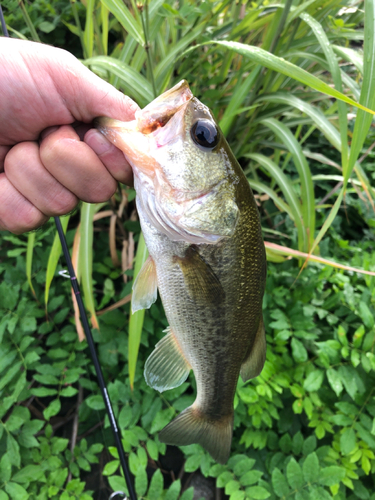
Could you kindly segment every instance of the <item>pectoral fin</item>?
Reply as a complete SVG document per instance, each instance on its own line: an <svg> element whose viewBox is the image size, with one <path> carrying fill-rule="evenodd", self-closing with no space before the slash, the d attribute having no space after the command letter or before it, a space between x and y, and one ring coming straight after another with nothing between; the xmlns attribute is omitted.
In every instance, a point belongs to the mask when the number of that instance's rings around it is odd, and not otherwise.
<svg viewBox="0 0 375 500"><path fill-rule="evenodd" d="M210 305L214 303L217 304L224 300L225 294L223 287L209 264L204 261L195 246L189 246L184 257L175 257L175 260L179 265L183 274L187 291L191 299L200 305Z"/></svg>
<svg viewBox="0 0 375 500"><path fill-rule="evenodd" d="M166 336L156 344L155 348L147 360L145 366L144 374L146 382L149 386L161 392L180 386L185 381L189 374L191 368L182 351L172 331L168 327Z"/></svg>
<svg viewBox="0 0 375 500"><path fill-rule="evenodd" d="M133 285L132 302L132 313L142 309L147 309L157 300L157 284L156 267L152 258L148 257L136 278Z"/></svg>
<svg viewBox="0 0 375 500"><path fill-rule="evenodd" d="M266 341L264 325L263 321L263 317L261 316L259 323L258 329L255 337L253 345L248 355L244 361L241 367L240 373L242 378L244 382L259 375L263 368L266 356Z"/></svg>

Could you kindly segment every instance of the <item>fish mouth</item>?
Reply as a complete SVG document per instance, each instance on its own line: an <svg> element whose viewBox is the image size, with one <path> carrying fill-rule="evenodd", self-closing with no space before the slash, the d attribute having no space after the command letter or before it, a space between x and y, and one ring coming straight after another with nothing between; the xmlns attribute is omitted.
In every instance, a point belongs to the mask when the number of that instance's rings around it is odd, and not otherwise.
<svg viewBox="0 0 375 500"><path fill-rule="evenodd" d="M193 95L186 80L182 80L176 85L155 99L148 105L144 108L136 113L137 129L144 134L149 134L161 127L164 127L177 112L193 98Z"/></svg>

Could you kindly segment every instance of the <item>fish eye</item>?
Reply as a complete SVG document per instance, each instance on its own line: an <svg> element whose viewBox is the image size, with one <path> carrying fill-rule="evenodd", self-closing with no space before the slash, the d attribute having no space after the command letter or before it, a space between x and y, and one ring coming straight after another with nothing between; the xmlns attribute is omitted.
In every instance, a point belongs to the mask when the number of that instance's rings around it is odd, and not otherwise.
<svg viewBox="0 0 375 500"><path fill-rule="evenodd" d="M219 140L219 136L218 131L214 123L208 120L200 119L192 126L191 131L191 135L194 142L198 145L204 148L208 149L212 149L218 144Z"/></svg>

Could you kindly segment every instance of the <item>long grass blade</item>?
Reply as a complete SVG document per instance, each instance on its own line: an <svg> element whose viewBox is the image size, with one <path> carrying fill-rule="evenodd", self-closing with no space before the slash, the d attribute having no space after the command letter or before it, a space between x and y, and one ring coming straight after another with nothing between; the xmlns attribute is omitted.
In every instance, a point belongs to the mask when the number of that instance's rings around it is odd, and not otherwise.
<svg viewBox="0 0 375 500"><path fill-rule="evenodd" d="M313 75L284 59L276 56L258 47L245 45L241 43L228 41L212 41L207 44L217 44L244 56L268 68L281 73L288 77L292 78L316 90L354 106L367 112L374 116L375 110L370 109L348 97L330 86ZM205 44L200 44L188 50L195 50L196 48ZM185 51L185 55L189 51Z"/></svg>
<svg viewBox="0 0 375 500"><path fill-rule="evenodd" d="M108 55L108 43L109 23L109 12L107 7L102 3L101 4L101 32L102 44L104 55Z"/></svg>
<svg viewBox="0 0 375 500"><path fill-rule="evenodd" d="M274 202L277 207L280 211L285 211L294 222L294 216L293 212L283 199L279 197L275 191L265 184L255 180L251 179L250 178L249 183L252 189L260 193L268 195Z"/></svg>
<svg viewBox="0 0 375 500"><path fill-rule="evenodd" d="M119 61L109 56L97 56L83 61L85 65L103 69L117 76L121 81L121 86L128 95L136 100L139 104L142 107L149 103L153 98L152 86L143 76L130 66L124 62Z"/></svg>
<svg viewBox="0 0 375 500"><path fill-rule="evenodd" d="M360 100L366 106L375 106L375 5L373 0L365 0L365 27L364 62L364 72ZM353 134L353 138L350 152L349 163L347 170L344 174L344 184L335 203L313 243L310 252L311 255L332 223L340 207L350 175L354 167L372 120L372 116L359 110L357 116ZM308 261L305 261L304 267Z"/></svg>
<svg viewBox="0 0 375 500"><path fill-rule="evenodd" d="M87 55L87 57L91 57L93 53L94 41L94 27L93 20L94 14L95 0L86 0L86 19L84 32L83 36L85 48L85 52Z"/></svg>
<svg viewBox="0 0 375 500"><path fill-rule="evenodd" d="M301 204L298 199L291 182L283 172L279 166L274 163L271 159L261 154L255 153L243 155L248 158L249 158L263 166L274 180L283 193L291 213L292 213L292 219L297 227L299 247L301 249L308 248L308 237L306 229L303 224L303 219L301 207Z"/></svg>
<svg viewBox="0 0 375 500"><path fill-rule="evenodd" d="M264 96L260 96L255 102L262 102L284 104L292 106L310 117L316 126L333 146L339 151L341 151L341 140L340 135L337 130L327 118L321 110L307 102L293 95L281 92L273 94L268 94Z"/></svg>
<svg viewBox="0 0 375 500"><path fill-rule="evenodd" d="M158 92L162 92L168 84L168 81L173 72L174 68L175 62L178 57L193 40L205 29L206 23L202 23L188 33L180 40L174 45L170 45L171 49L168 53L166 57L155 67L155 72L156 84Z"/></svg>
<svg viewBox="0 0 375 500"><path fill-rule="evenodd" d="M363 62L364 60L364 68L363 79L360 97L360 103L366 107L370 106L375 107L375 2L372 0L365 0L365 28L364 51ZM345 178L348 179L359 155L372 121L372 117L359 110L356 119L353 134L349 162L348 171L344 171Z"/></svg>
<svg viewBox="0 0 375 500"><path fill-rule="evenodd" d="M141 24L137 21L123 1L119 0L100 0L116 18L127 32L141 45L143 46L145 42L143 35L142 28Z"/></svg>
<svg viewBox="0 0 375 500"><path fill-rule="evenodd" d="M81 238L79 252L79 265L81 272L81 283L83 291L86 308L91 313L91 321L94 328L99 329L98 321L96 316L93 284L92 275L93 253L93 218L95 211L95 204L83 203L81 209L81 221L80 234Z"/></svg>
<svg viewBox="0 0 375 500"><path fill-rule="evenodd" d="M302 13L300 16L310 27L313 31L324 53L330 68L336 90L342 92L342 85L341 74L337 59L326 35L320 23L318 22L307 13ZM337 101L339 116L339 127L341 139L342 166L345 173L348 165L348 130L347 109L345 104L341 100Z"/></svg>
<svg viewBox="0 0 375 500"><path fill-rule="evenodd" d="M227 135L233 122L236 118L236 112L241 106L257 78L260 72L261 68L258 64L242 82L239 79L239 82L234 89L232 97L229 103L224 112L223 116L220 121L219 124L222 131L225 136Z"/></svg>
<svg viewBox="0 0 375 500"><path fill-rule="evenodd" d="M47 311L49 295L50 288L53 278L55 275L56 269L62 250L60 239L58 233L56 232L52 246L50 252L48 259L46 274L45 287L45 291L44 298L46 311ZM60 217L62 227L65 235L70 217L69 215L64 217Z"/></svg>
<svg viewBox="0 0 375 500"><path fill-rule="evenodd" d="M26 252L26 274L29 285L30 288L35 298L36 298L36 296L34 288L32 284L32 267L33 253L35 241L36 234L37 233L33 232L28 235L27 249Z"/></svg>
<svg viewBox="0 0 375 500"><path fill-rule="evenodd" d="M307 162L303 154L301 146L288 128L282 123L272 118L267 118L269 119L262 120L261 123L271 129L286 147L291 154L296 168L300 178L301 187L302 209L303 221L308 238L307 245L305 244L303 250L308 250L314 239L315 227L315 209L314 188L308 163Z"/></svg>
<svg viewBox="0 0 375 500"><path fill-rule="evenodd" d="M129 360L128 358L129 366L129 379L131 388L133 388L135 375L136 365L139 349L143 325L144 320L145 310L139 310L134 313L131 313L129 323ZM148 256L148 253L143 234L140 234L134 268L134 275L133 279L135 280Z"/></svg>

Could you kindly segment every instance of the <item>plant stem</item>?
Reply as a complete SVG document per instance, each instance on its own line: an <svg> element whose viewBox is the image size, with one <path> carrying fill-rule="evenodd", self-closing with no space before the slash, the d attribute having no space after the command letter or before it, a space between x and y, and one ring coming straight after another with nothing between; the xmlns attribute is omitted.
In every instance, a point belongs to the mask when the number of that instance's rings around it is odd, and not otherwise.
<svg viewBox="0 0 375 500"><path fill-rule="evenodd" d="M142 5L139 7L144 35L145 39L145 47L148 63L148 67L151 81L153 90L154 98L157 98L157 93L155 81L154 77L152 60L151 53L151 48L148 36L149 30L147 29L148 23L148 0L147 0L145 4L145 10ZM144 9L146 12L146 23L143 15Z"/></svg>
<svg viewBox="0 0 375 500"><path fill-rule="evenodd" d="M85 58L89 57L87 56L85 46L83 34L81 25L76 6L76 0L70 0L71 5L73 14L75 21L79 34L79 36L83 52L84 58Z"/></svg>
<svg viewBox="0 0 375 500"><path fill-rule="evenodd" d="M19 5L22 11L22 14L24 18L25 22L29 29L33 40L37 42L41 42L41 41L38 35L30 17L22 0L19 0Z"/></svg>

